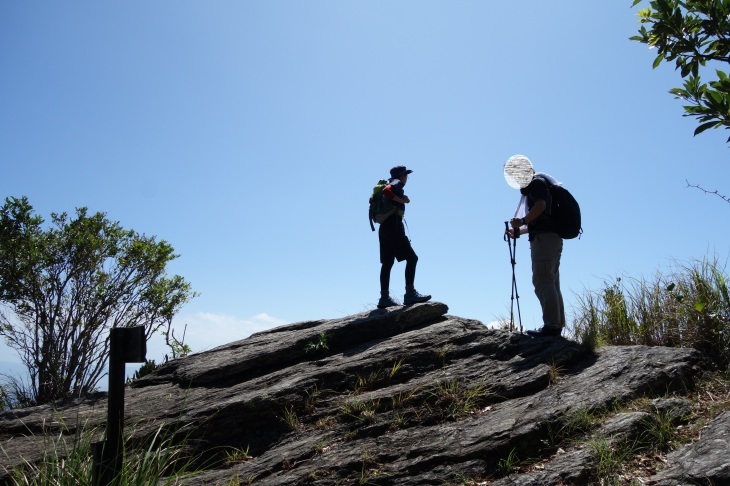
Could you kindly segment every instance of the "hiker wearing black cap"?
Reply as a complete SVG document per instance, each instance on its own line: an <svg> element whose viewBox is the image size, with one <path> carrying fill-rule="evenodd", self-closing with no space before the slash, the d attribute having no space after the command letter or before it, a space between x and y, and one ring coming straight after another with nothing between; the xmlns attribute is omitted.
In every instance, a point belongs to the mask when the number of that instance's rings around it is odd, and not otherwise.
<svg viewBox="0 0 730 486"><path fill-rule="evenodd" d="M393 214L380 224L379 235L381 269L380 276L381 295L377 307L381 309L399 305L389 294L390 273L396 259L400 262L406 259L405 276L406 289L403 301L404 306L429 301L432 296L419 294L414 287L415 274L418 257L414 251L409 240L406 235L403 220L406 204L410 203L410 199L404 193L404 187L408 179L408 175L413 172L404 166L395 166L390 171L390 177L388 185L383 188L382 194L395 208Z"/></svg>

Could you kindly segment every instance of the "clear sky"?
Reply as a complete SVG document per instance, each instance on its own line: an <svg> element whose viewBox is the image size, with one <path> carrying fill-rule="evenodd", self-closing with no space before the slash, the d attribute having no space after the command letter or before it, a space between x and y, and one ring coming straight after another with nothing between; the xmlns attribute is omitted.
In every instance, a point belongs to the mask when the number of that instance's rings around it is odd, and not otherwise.
<svg viewBox="0 0 730 486"><path fill-rule="evenodd" d="M344 0L198 1L148 1L0 2L0 194L27 198L42 217L84 206L141 233L169 241L181 256L169 266L170 273L183 275L201 295L183 308L175 321L194 351L209 349L283 323L336 318L374 309L379 295L378 239L366 220L367 199L374 184L400 163L414 170L405 189L411 200L405 219L419 259L415 288L448 305L451 314L487 322L510 315L511 268L508 249L503 239L504 222L513 215L520 195L504 181L502 166L512 154L527 154L536 168L560 179L582 204L584 237L565 242L561 278L569 316L577 295L615 276L651 276L674 265L715 254L724 263L730 254L729 204L686 185L690 182L730 195L727 131L712 130L693 138L695 120L683 116L682 104L666 91L682 84L672 65L650 68L656 52L628 39L639 29L632 0L492 1L451 0L351 1ZM525 329L541 327L540 311L531 286L528 241L518 240L516 274ZM401 300L404 286L404 262L394 267L390 289ZM150 344L149 358L159 360L165 352L160 339ZM16 354L2 346L0 361L18 361Z"/></svg>

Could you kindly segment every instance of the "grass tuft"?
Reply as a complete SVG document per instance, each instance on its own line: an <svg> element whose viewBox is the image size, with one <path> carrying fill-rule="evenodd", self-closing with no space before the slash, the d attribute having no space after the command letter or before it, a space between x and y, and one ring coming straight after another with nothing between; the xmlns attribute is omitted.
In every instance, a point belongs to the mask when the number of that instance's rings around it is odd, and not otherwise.
<svg viewBox="0 0 730 486"><path fill-rule="evenodd" d="M94 467L92 459L91 444L101 433L96 429L82 430L74 434L67 434L68 430L64 426L63 431L56 437L46 436L45 452L40 461L32 463L27 461L14 469L7 483L13 486L76 486L80 484L92 484L93 471ZM190 470L196 458L190 455L184 440L178 443L174 432L166 430L164 426L160 426L149 440L140 443L139 440L125 440L121 470L111 485L116 486L129 485L136 486L169 485L177 484L183 479L194 475Z"/></svg>
<svg viewBox="0 0 730 486"><path fill-rule="evenodd" d="M716 258L706 259L688 264L677 264L669 275L658 273L652 278L624 279L619 277L604 284L604 288L599 291L587 291L578 298L577 310L571 330L574 338L592 351L603 345L642 345L695 348L710 358L718 369L727 369L730 364L730 296L725 268L720 266Z"/></svg>

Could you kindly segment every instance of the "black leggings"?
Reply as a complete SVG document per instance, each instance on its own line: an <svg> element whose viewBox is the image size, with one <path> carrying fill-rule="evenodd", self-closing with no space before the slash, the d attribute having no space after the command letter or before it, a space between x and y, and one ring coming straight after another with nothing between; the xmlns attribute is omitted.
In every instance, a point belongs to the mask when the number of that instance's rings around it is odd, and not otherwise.
<svg viewBox="0 0 730 486"><path fill-rule="evenodd" d="M418 260L418 256L414 253L406 259L405 276L406 289L411 288L414 286L416 267ZM380 279L381 291L388 291L389 289L390 276L391 270L395 262L395 258L392 258L389 263L382 263L381 266Z"/></svg>

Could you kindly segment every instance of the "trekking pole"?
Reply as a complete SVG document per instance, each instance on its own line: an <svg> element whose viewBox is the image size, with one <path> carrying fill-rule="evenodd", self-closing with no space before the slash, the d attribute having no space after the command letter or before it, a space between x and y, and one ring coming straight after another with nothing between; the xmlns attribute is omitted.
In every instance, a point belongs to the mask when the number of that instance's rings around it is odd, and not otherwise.
<svg viewBox="0 0 730 486"><path fill-rule="evenodd" d="M505 222L505 233L504 238L508 245L512 269L511 303L510 314L510 331L514 331L514 303L516 298L517 304L518 317L520 326L520 333L524 332L521 319L521 313L520 309L515 270L516 260L515 261L516 253L516 242L518 235L519 228L514 230L516 238L513 238L513 243L510 243L509 230L509 226L508 222Z"/></svg>

